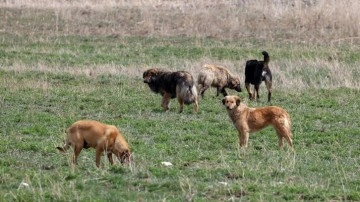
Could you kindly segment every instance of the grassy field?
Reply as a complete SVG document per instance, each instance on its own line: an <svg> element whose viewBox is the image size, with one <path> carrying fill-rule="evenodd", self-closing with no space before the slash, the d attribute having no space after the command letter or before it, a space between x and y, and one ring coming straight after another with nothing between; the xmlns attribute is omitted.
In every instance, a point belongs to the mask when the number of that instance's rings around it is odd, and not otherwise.
<svg viewBox="0 0 360 202"><path fill-rule="evenodd" d="M333 40L335 31L315 43L311 40L305 41L289 37L277 41L274 34L265 39L260 36L237 38L205 37L201 34L192 33L177 35L167 32L162 35L154 32L138 32L132 36L107 32L112 26L99 27L98 21L86 23L83 18L70 21L72 15L77 16L84 8L75 5L73 10L67 7L55 9L63 21L55 21L53 8L28 7L32 1L22 1L25 7L3 3L0 8L0 17L5 20L0 22L0 201L360 201L360 148L359 130L360 49L356 40L357 33L350 36L351 40ZM273 100L271 104L280 106L288 110L293 120L294 150L278 150L276 133L271 127L250 136L249 149L239 149L237 133L214 90L207 91L205 99L200 100L198 114L194 114L191 106L187 106L182 114L178 113L178 103L173 99L169 113L164 113L160 105L161 97L152 93L142 80L142 71L151 67L190 71L195 77L203 63L214 63L224 65L243 79L245 60L254 58L262 59L261 50L267 50L270 54L274 81ZM133 162L127 166L116 164L111 166L103 156L101 169L96 169L94 149L81 152L76 170L69 167L72 153L60 154L55 147L63 145L66 127L80 119L92 119L115 125L121 129L133 150ZM261 86L261 99L257 102L249 102L245 90L239 93L229 90L229 94L238 94L251 107L267 106L265 86ZM114 11L103 8L98 11L91 7L86 7L92 15L86 19L94 19L108 13L108 20L118 19ZM170 161L174 166L166 167L161 165L162 161ZM347 39L346 35L336 34L341 39ZM122 16L130 17L129 10ZM84 1L90 4L98 1Z"/></svg>

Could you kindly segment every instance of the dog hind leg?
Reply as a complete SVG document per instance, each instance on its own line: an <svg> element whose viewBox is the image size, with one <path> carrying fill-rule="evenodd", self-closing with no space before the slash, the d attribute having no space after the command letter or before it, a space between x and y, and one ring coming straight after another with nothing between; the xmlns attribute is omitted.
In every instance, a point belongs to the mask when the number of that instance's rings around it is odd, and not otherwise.
<svg viewBox="0 0 360 202"><path fill-rule="evenodd" d="M166 92L163 96L162 103L161 105L165 111L168 111L169 109L169 105L171 97L171 95L167 93Z"/></svg>
<svg viewBox="0 0 360 202"><path fill-rule="evenodd" d="M256 84L255 87L255 91L253 97L253 99L259 99L260 98L259 91L260 84Z"/></svg>
<svg viewBox="0 0 360 202"><path fill-rule="evenodd" d="M183 112L184 102L183 98L179 96L178 95L177 99L179 103L180 106L179 113L182 113Z"/></svg>
<svg viewBox="0 0 360 202"><path fill-rule="evenodd" d="M268 91L268 102L272 101L271 100L272 90L272 82L269 77L266 77L265 80L265 84Z"/></svg>
<svg viewBox="0 0 360 202"><path fill-rule="evenodd" d="M291 139L292 133L291 135L290 129L280 126L282 127L277 127L276 130L279 141L279 147L283 149L284 141L285 138L288 143L291 148L293 146L292 141L292 137Z"/></svg>
<svg viewBox="0 0 360 202"><path fill-rule="evenodd" d="M278 142L279 148L283 148L284 142L284 137L282 136L278 133L277 137L278 135Z"/></svg>
<svg viewBox="0 0 360 202"><path fill-rule="evenodd" d="M200 95L201 95L203 99L204 97L204 95L205 91L210 87L206 85L202 85L200 84L198 88L199 88Z"/></svg>
<svg viewBox="0 0 360 202"><path fill-rule="evenodd" d="M249 96L249 100L253 99L252 98L252 95L250 85L250 83L245 83L245 86Z"/></svg>

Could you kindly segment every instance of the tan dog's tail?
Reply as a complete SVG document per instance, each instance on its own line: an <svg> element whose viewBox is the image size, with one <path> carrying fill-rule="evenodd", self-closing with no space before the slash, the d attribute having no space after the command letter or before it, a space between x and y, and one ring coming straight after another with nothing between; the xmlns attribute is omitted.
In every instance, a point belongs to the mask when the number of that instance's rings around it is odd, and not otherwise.
<svg viewBox="0 0 360 202"><path fill-rule="evenodd" d="M70 145L69 144L65 144L65 146L63 147L56 147L59 151L64 152L66 152L70 147Z"/></svg>
<svg viewBox="0 0 360 202"><path fill-rule="evenodd" d="M269 61L270 63L270 58L269 54L265 51L262 52L262 53L264 57L264 65L268 65Z"/></svg>

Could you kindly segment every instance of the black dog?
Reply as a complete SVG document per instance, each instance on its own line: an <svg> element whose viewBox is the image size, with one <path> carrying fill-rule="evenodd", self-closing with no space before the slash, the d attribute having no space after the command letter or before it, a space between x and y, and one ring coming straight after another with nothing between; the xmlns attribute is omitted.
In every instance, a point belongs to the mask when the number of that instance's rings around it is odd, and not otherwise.
<svg viewBox="0 0 360 202"><path fill-rule="evenodd" d="M249 60L246 62L245 73L245 86L249 95L249 100L254 100L259 98L259 87L262 81L264 81L268 91L268 102L272 101L271 100L272 82L272 75L270 69L268 65L270 60L269 54L265 51L262 52L262 53L264 57L264 61L253 60ZM255 89L255 93L252 93L250 88L250 84L254 85Z"/></svg>

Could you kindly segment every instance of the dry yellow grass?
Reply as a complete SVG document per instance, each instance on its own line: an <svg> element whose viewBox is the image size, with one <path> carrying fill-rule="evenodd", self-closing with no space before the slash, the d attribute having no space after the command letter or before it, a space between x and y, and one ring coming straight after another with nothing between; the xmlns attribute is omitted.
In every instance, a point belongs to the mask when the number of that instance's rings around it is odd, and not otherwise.
<svg viewBox="0 0 360 202"><path fill-rule="evenodd" d="M2 24L3 31L11 31L13 26L32 26L35 30L57 34L95 34L118 35L175 36L173 35L207 37L213 37L227 39L255 37L274 41L283 40L313 42L325 42L360 41L360 0L348 0L344 1L334 0L247 0L240 1L234 0L224 1L226 0L208 1L155 0L143 1L111 0L106 2L98 0L82 0L78 1L58 0L15 0L11 1L5 0L0 3L0 7L25 8L30 7L38 10L37 21L44 21L42 26L34 24L24 25L20 22L12 24ZM19 18L26 19L27 15L26 11L19 16L14 13L5 12L1 13L3 19ZM51 12L45 15L44 10Z"/></svg>
<svg viewBox="0 0 360 202"><path fill-rule="evenodd" d="M204 1L158 0L141 1L115 0L106 1L94 0L82 0L78 1L70 0L5 0L0 3L0 24L0 33L16 34L29 37L43 35L45 40L52 36L83 35L120 36L171 36L208 37L220 39L245 40L255 38L264 41L264 47L268 40L275 44L279 41L285 41L291 43L318 43L334 50L334 61L326 58L308 59L294 57L287 59L280 56L274 58L271 53L271 68L275 75L274 80L274 89L334 88L341 87L360 88L360 83L357 78L359 62L345 64L338 60L336 55L337 50L335 46L345 43L356 50L360 41L360 1L356 0L341 1L337 0L245 0L241 1L231 0ZM122 75L138 78L146 68L153 67L145 64L136 66L131 64L124 68L111 64L107 64L82 67L60 67L37 64L33 66L15 63L10 67L5 66L0 69L19 71L65 72L90 76L95 76L103 74ZM226 66L232 71L243 77L245 60L254 58L261 59L261 54L234 61L223 60L219 61L212 58L202 58L196 61L174 60L171 67L160 62L156 66L161 68L174 69L182 68L191 72L196 77L199 68L206 63L212 63ZM304 51L288 50L294 54ZM316 79L306 78L314 74Z"/></svg>

